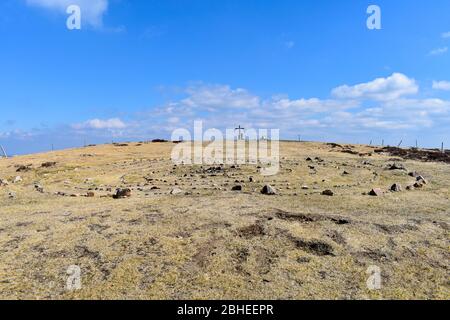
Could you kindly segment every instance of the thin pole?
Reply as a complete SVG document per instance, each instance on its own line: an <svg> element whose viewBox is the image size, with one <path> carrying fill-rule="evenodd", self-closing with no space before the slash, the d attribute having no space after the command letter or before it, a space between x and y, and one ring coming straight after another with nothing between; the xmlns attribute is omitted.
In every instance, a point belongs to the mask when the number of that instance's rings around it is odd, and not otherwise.
<svg viewBox="0 0 450 320"><path fill-rule="evenodd" d="M2 153L3 153L5 158L9 158L8 157L2 145L0 145L0 147L2 151Z"/></svg>
<svg viewBox="0 0 450 320"><path fill-rule="evenodd" d="M441 146L441 150L443 154L444 152L444 142L442 142Z"/></svg>
<svg viewBox="0 0 450 320"><path fill-rule="evenodd" d="M403 141L402 139L398 145L399 148L403 142Z"/></svg>

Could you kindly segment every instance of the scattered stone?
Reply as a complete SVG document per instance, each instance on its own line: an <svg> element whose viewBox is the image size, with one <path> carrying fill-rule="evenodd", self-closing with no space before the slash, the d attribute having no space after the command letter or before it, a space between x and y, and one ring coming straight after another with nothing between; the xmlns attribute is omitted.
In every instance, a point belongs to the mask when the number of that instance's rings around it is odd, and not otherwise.
<svg viewBox="0 0 450 320"><path fill-rule="evenodd" d="M299 257L298 259L297 257L297 262L300 263L309 263L311 260L311 258L307 257Z"/></svg>
<svg viewBox="0 0 450 320"><path fill-rule="evenodd" d="M24 180L20 177L22 176L16 176L14 180L13 179L13 183L18 183L23 181Z"/></svg>
<svg viewBox="0 0 450 320"><path fill-rule="evenodd" d="M411 191L409 190L414 190L414 186L412 185L408 185L406 188L406 190Z"/></svg>
<svg viewBox="0 0 450 320"><path fill-rule="evenodd" d="M116 190L116 194L114 195L113 196L114 199L119 199L131 197L131 189L127 188L123 189L119 188Z"/></svg>
<svg viewBox="0 0 450 320"><path fill-rule="evenodd" d="M44 190L42 186L38 184L37 183L34 187L37 192L44 193Z"/></svg>
<svg viewBox="0 0 450 320"><path fill-rule="evenodd" d="M46 163L42 163L41 166L41 167L46 168L52 167L56 165L56 162L44 162Z"/></svg>
<svg viewBox="0 0 450 320"><path fill-rule="evenodd" d="M87 192L86 197L90 198L95 197L95 193L93 192Z"/></svg>
<svg viewBox="0 0 450 320"><path fill-rule="evenodd" d="M243 189L241 185L237 185L233 187L232 186L232 191L242 191Z"/></svg>
<svg viewBox="0 0 450 320"><path fill-rule="evenodd" d="M372 189L369 193L370 196L381 196L383 195L383 191L379 188L376 188Z"/></svg>
<svg viewBox="0 0 450 320"><path fill-rule="evenodd" d="M322 195L329 196L334 196L334 192L331 190L324 190L322 193Z"/></svg>
<svg viewBox="0 0 450 320"><path fill-rule="evenodd" d="M303 190L309 190L309 187L305 185L300 188Z"/></svg>
<svg viewBox="0 0 450 320"><path fill-rule="evenodd" d="M269 195L276 195L277 193L275 189L276 188L274 188L270 185L266 185L262 188L261 192L262 194Z"/></svg>
<svg viewBox="0 0 450 320"><path fill-rule="evenodd" d="M343 175L349 175L350 173L346 171L345 172L344 170Z"/></svg>
<svg viewBox="0 0 450 320"><path fill-rule="evenodd" d="M427 182L425 178L422 176L420 175L416 177L416 181L422 184L427 184Z"/></svg>
<svg viewBox="0 0 450 320"><path fill-rule="evenodd" d="M396 183L392 185L390 189L391 191L396 192L401 192L402 190L402 186L400 184Z"/></svg>
<svg viewBox="0 0 450 320"><path fill-rule="evenodd" d="M11 200L12 199L16 198L16 194L13 192L9 192L8 196Z"/></svg>
<svg viewBox="0 0 450 320"><path fill-rule="evenodd" d="M406 169L403 164L399 164L395 163L393 164L392 164L388 166L388 170L401 170L406 171Z"/></svg>
<svg viewBox="0 0 450 320"><path fill-rule="evenodd" d="M183 192L182 190L178 188L175 188L171 190L170 193L171 195L175 195L182 194Z"/></svg>
<svg viewBox="0 0 450 320"><path fill-rule="evenodd" d="M0 179L0 186L5 186L9 185L9 182L5 179Z"/></svg>
<svg viewBox="0 0 450 320"><path fill-rule="evenodd" d="M424 185L420 182L416 182L413 186L418 189L423 188Z"/></svg>
<svg viewBox="0 0 450 320"><path fill-rule="evenodd" d="M415 171L411 172L409 172L408 175L415 178L419 176L419 174Z"/></svg>
<svg viewBox="0 0 450 320"><path fill-rule="evenodd" d="M31 170L31 165L26 165L28 166L23 165L19 165L17 168L16 172L26 172Z"/></svg>

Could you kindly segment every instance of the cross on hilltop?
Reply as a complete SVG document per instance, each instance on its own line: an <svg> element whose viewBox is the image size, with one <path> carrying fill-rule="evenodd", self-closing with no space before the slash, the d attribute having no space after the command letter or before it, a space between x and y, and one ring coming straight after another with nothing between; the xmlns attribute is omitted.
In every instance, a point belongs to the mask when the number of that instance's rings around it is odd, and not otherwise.
<svg viewBox="0 0 450 320"><path fill-rule="evenodd" d="M239 127L234 129L236 130L234 131L238 130L238 140L244 140L244 136L243 133L240 132L246 129L244 128L242 128L239 124Z"/></svg>

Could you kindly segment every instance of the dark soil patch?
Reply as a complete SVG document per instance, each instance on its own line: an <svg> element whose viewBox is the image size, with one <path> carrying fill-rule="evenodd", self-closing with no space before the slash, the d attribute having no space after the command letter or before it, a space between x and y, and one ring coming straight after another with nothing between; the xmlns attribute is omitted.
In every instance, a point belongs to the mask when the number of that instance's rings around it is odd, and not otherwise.
<svg viewBox="0 0 450 320"><path fill-rule="evenodd" d="M280 210L278 210L275 214L278 219L290 221L295 221L303 223L306 223L322 221L330 221L336 224L340 225L349 224L351 221L345 218L335 217L331 217L327 215L321 214L311 214L295 213L291 213Z"/></svg>
<svg viewBox="0 0 450 320"><path fill-rule="evenodd" d="M297 248L301 249L309 253L319 256L334 256L333 249L333 247L329 244L325 242L318 240L306 240L295 238L293 240Z"/></svg>
<svg viewBox="0 0 450 320"><path fill-rule="evenodd" d="M427 162L439 162L450 163L450 151L448 150L443 153L438 150L422 150L413 148L409 149L404 149L393 147L387 147L375 150L376 153L387 153L392 156L399 157L404 159L417 160Z"/></svg>
<svg viewBox="0 0 450 320"><path fill-rule="evenodd" d="M419 229L415 226L411 225L404 224L406 225L391 225L375 224L376 227L383 232L387 233L388 234L395 234L402 233L408 231L416 231Z"/></svg>
<svg viewBox="0 0 450 320"><path fill-rule="evenodd" d="M261 224L257 223L246 227L240 228L238 231L239 236L242 237L247 238L247 239L260 236L264 236L266 233L265 229Z"/></svg>

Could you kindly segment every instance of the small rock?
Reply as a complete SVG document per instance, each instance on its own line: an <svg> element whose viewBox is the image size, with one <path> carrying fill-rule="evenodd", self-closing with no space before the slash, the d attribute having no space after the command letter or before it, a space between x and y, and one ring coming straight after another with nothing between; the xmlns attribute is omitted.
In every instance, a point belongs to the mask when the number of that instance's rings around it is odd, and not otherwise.
<svg viewBox="0 0 450 320"><path fill-rule="evenodd" d="M243 189L241 185L237 185L233 187L232 186L232 191L242 191L242 189Z"/></svg>
<svg viewBox="0 0 450 320"><path fill-rule="evenodd" d="M95 197L95 193L93 192L87 192L86 197L93 198L91 197Z"/></svg>
<svg viewBox="0 0 450 320"><path fill-rule="evenodd" d="M33 187L35 187L35 190L41 193L45 192L44 191L43 187L41 185L37 184Z"/></svg>
<svg viewBox="0 0 450 320"><path fill-rule="evenodd" d="M42 163L41 166L42 167L47 168L52 167L56 165L56 162L44 162L46 163Z"/></svg>
<svg viewBox="0 0 450 320"><path fill-rule="evenodd" d="M276 190L270 185L266 185L262 188L261 192L262 194L269 195L276 195Z"/></svg>
<svg viewBox="0 0 450 320"><path fill-rule="evenodd" d="M171 190L170 193L171 195L175 195L182 194L183 192L182 190L178 188L175 188Z"/></svg>
<svg viewBox="0 0 450 320"><path fill-rule="evenodd" d="M370 196L381 196L383 195L383 191L379 188L376 188L372 189L369 193Z"/></svg>
<svg viewBox="0 0 450 320"><path fill-rule="evenodd" d="M309 190L309 187L305 185L300 188L303 190Z"/></svg>
<svg viewBox="0 0 450 320"><path fill-rule="evenodd" d="M423 188L424 185L420 182L416 182L413 186L418 189Z"/></svg>
<svg viewBox="0 0 450 320"><path fill-rule="evenodd" d="M416 181L423 184L427 184L427 182L425 178L422 176L420 175L416 177Z"/></svg>
<svg viewBox="0 0 450 320"><path fill-rule="evenodd" d="M331 190L324 190L322 193L322 195L330 196L334 196L334 192Z"/></svg>
<svg viewBox="0 0 450 320"><path fill-rule="evenodd" d="M0 179L0 186L5 186L9 185L8 181L5 179Z"/></svg>
<svg viewBox="0 0 450 320"><path fill-rule="evenodd" d="M406 169L403 164L397 164L395 163L388 166L389 171L390 170L401 170L406 171Z"/></svg>
<svg viewBox="0 0 450 320"><path fill-rule="evenodd" d="M14 199L16 196L17 195L13 192L10 192L8 195L8 196L10 199Z"/></svg>
<svg viewBox="0 0 450 320"><path fill-rule="evenodd" d="M13 182L14 183L18 183L23 181L24 180L20 177L22 176L16 176Z"/></svg>
<svg viewBox="0 0 450 320"><path fill-rule="evenodd" d="M391 191L396 192L401 192L402 190L402 186L400 184L396 183L392 185L390 189Z"/></svg>
<svg viewBox="0 0 450 320"><path fill-rule="evenodd" d="M19 165L17 168L16 172L26 172L31 170L30 166L32 165L24 166L26 165Z"/></svg>
<svg viewBox="0 0 450 320"><path fill-rule="evenodd" d="M123 189L119 188L116 190L116 194L112 197L115 199L119 199L131 197L131 189L127 188Z"/></svg>
<svg viewBox="0 0 450 320"><path fill-rule="evenodd" d="M409 190L414 190L414 186L410 185L409 184L406 188L406 190L411 191Z"/></svg>

